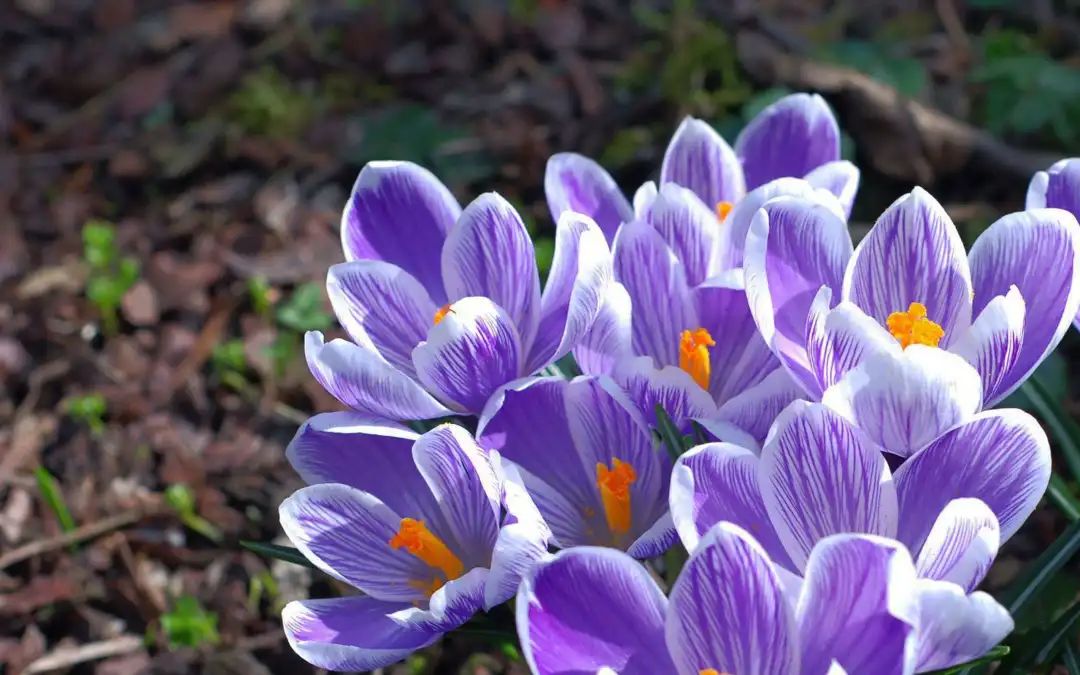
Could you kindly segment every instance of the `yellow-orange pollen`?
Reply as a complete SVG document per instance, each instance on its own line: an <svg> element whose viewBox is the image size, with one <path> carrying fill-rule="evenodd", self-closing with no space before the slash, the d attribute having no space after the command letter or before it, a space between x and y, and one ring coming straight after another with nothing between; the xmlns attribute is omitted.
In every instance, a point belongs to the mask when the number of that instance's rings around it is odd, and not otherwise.
<svg viewBox="0 0 1080 675"><path fill-rule="evenodd" d="M733 202L727 201L721 201L716 204L715 211L718 219L721 223L724 222L734 208Z"/></svg>
<svg viewBox="0 0 1080 675"><path fill-rule="evenodd" d="M706 669L699 670L699 675L729 675L726 673L722 673L715 669L710 668Z"/></svg>
<svg viewBox="0 0 1080 675"><path fill-rule="evenodd" d="M596 466L597 477L596 481L599 489L607 523L611 531L616 534L624 534L630 530L631 524L631 502L630 485L636 481L636 473L632 465L617 458L613 458L610 469L607 465L598 462Z"/></svg>
<svg viewBox="0 0 1080 675"><path fill-rule="evenodd" d="M447 547L445 543L429 530L422 521L404 517L400 523L399 530L389 541L389 545L395 550L403 548L430 566L441 571L444 578L436 578L429 581L414 581L413 585L430 596L446 582L460 577L464 572L464 567L460 559Z"/></svg>
<svg viewBox="0 0 1080 675"><path fill-rule="evenodd" d="M703 328L698 328L694 330L685 330L681 332L679 350L679 367L690 375L699 386L707 390L709 386L711 370L709 354L709 348L716 345L715 341L707 330Z"/></svg>
<svg viewBox="0 0 1080 675"><path fill-rule="evenodd" d="M890 332L899 342L903 348L916 344L937 347L945 332L940 325L927 318L927 309L922 303L912 302L906 311L892 312L885 321Z"/></svg>
<svg viewBox="0 0 1080 675"><path fill-rule="evenodd" d="M451 307L449 303L439 308L434 315L433 320L433 325L437 325L444 319L447 314L451 312Z"/></svg>

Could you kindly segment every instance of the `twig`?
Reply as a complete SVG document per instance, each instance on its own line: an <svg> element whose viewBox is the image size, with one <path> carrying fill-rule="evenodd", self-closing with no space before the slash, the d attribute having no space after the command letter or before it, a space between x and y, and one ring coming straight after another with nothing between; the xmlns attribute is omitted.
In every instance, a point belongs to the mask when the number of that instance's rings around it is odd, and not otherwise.
<svg viewBox="0 0 1080 675"><path fill-rule="evenodd" d="M89 643L75 647L62 647L31 662L23 673L30 675L73 666L81 663L124 654L140 650L144 647L144 642L142 637L135 635L122 635L111 639Z"/></svg>
<svg viewBox="0 0 1080 675"><path fill-rule="evenodd" d="M148 509L144 507L123 512L79 527L66 533L52 537L31 542L23 546L10 551L0 557L0 571L24 560L61 548L95 538L111 531L122 528L137 522L148 516L164 511L157 509Z"/></svg>

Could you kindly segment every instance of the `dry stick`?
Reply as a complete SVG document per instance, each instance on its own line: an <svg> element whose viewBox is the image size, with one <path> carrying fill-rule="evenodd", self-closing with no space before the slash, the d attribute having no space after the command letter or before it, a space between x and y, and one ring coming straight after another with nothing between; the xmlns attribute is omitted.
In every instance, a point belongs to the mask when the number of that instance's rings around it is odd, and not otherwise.
<svg viewBox="0 0 1080 675"><path fill-rule="evenodd" d="M158 509L139 508L120 513L79 527L66 533L52 537L31 542L0 556L0 571L24 560L61 548L100 536L111 531L131 525L148 516L163 512Z"/></svg>
<svg viewBox="0 0 1080 675"><path fill-rule="evenodd" d="M29 664L23 674L28 675L69 667L89 661L126 654L140 650L144 647L144 638L134 635L122 635L111 639L97 642L89 643L75 647L66 647L58 649L37 659Z"/></svg>

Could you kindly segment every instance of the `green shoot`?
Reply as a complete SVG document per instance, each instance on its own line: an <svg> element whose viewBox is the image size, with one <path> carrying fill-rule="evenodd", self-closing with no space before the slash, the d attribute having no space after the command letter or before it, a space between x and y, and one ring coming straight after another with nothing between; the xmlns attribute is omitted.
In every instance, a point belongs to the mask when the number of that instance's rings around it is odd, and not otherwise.
<svg viewBox="0 0 1080 675"><path fill-rule="evenodd" d="M94 393L81 396L76 396L70 399L67 406L68 415L75 421L86 426L94 436L100 436L105 429L104 417L107 411L107 404L105 398L99 393Z"/></svg>
<svg viewBox="0 0 1080 675"><path fill-rule="evenodd" d="M313 283L306 283L296 288L288 299L278 308L276 316L278 322L283 326L299 333L303 333L310 330L326 330L333 324L333 318L325 309L323 298L323 290L320 285Z"/></svg>
<svg viewBox="0 0 1080 675"><path fill-rule="evenodd" d="M166 503L176 511L182 523L190 529L212 541L219 542L224 538L219 529L197 513L194 496L189 488L182 484L175 484L168 487L164 494Z"/></svg>
<svg viewBox="0 0 1080 675"><path fill-rule="evenodd" d="M204 609L197 599L192 596L183 596L177 599L171 610L161 616L161 626L167 638L170 648L185 647L196 647L206 644L215 645L220 639L217 628L217 615Z"/></svg>
<svg viewBox="0 0 1080 675"><path fill-rule="evenodd" d="M45 503L54 514L63 532L69 532L75 529L76 525L64 498L61 487L51 473L43 467L39 466L34 471L38 488Z"/></svg>
<svg viewBox="0 0 1080 675"><path fill-rule="evenodd" d="M89 300L96 306L101 317L104 332L108 335L114 335L118 329L118 312L123 296L137 281L139 273L138 261L130 257L121 257L116 241L115 226L111 223L99 220L91 220L85 224L82 231L84 250L84 258L89 268L89 274L86 285L86 293Z"/></svg>

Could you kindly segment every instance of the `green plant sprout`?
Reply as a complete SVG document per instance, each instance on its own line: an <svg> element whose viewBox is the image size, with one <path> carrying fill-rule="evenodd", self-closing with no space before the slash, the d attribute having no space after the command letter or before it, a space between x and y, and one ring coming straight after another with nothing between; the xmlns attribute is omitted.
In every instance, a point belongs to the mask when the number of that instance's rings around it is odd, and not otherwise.
<svg viewBox="0 0 1080 675"><path fill-rule="evenodd" d="M63 532L69 532L75 529L76 524L63 496L62 489L52 474L45 467L38 466L34 471L35 477L39 491L45 503L54 514Z"/></svg>
<svg viewBox="0 0 1080 675"><path fill-rule="evenodd" d="M67 413L75 421L86 426L94 436L100 436L104 431L105 426L104 417L107 412L107 404L104 396L98 393L72 397L67 404Z"/></svg>
<svg viewBox="0 0 1080 675"><path fill-rule="evenodd" d="M194 496L189 488L183 484L172 484L165 490L164 497L167 504L176 511L182 523L190 529L215 542L220 542L223 538L221 531L208 521L197 513Z"/></svg>
<svg viewBox="0 0 1080 675"><path fill-rule="evenodd" d="M246 376L247 364L243 341L239 339L230 339L216 346L211 355L211 365L214 375L220 382L237 391L243 391L247 389L248 383Z"/></svg>
<svg viewBox="0 0 1080 675"><path fill-rule="evenodd" d="M184 647L198 647L205 644L214 645L220 641L217 625L218 618L216 614L205 610L196 598L188 594L177 599L172 608L161 616L161 625L171 648Z"/></svg>
<svg viewBox="0 0 1080 675"><path fill-rule="evenodd" d="M137 281L139 273L139 265L137 259L130 257L122 257L116 243L116 233L114 224L101 220L90 220L83 227L82 234L84 249L84 259L89 269L89 274L86 284L86 296L96 306L101 317L104 332L108 335L114 335L118 329L118 316L117 311L124 295Z"/></svg>
<svg viewBox="0 0 1080 675"><path fill-rule="evenodd" d="M271 296L273 290L264 277L259 276L248 278L248 291L252 306L257 314L264 317L268 317L273 303Z"/></svg>

